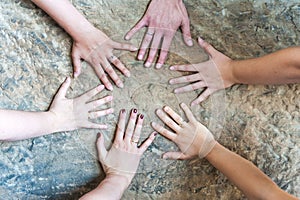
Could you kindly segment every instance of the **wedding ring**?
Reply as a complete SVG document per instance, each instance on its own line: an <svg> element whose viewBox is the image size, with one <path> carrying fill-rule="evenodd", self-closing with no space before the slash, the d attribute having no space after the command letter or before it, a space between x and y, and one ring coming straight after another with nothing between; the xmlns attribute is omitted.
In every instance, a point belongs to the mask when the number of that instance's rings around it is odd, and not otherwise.
<svg viewBox="0 0 300 200"><path fill-rule="evenodd" d="M139 142L137 141L131 140L131 143L133 143L137 144Z"/></svg>
<svg viewBox="0 0 300 200"><path fill-rule="evenodd" d="M114 60L115 56L113 55L109 57L108 60L110 61Z"/></svg>
<svg viewBox="0 0 300 200"><path fill-rule="evenodd" d="M153 34L154 36L154 31L153 33L149 32L145 33L152 36Z"/></svg>

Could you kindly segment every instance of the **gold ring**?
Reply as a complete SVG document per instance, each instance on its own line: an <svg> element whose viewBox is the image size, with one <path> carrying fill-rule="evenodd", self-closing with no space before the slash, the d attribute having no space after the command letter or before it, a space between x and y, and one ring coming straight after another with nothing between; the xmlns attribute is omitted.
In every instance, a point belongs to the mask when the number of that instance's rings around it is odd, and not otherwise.
<svg viewBox="0 0 300 200"><path fill-rule="evenodd" d="M139 142L137 141L131 140L131 143L133 143L137 144Z"/></svg>

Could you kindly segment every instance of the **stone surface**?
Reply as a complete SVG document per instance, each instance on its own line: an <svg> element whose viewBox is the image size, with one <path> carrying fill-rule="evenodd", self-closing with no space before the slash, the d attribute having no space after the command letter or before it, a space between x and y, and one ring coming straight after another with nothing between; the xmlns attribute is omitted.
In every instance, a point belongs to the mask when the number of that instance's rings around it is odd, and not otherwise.
<svg viewBox="0 0 300 200"><path fill-rule="evenodd" d="M192 109L199 119L212 130L220 143L251 161L269 176L285 191L300 197L300 149L299 83L279 86L254 86L237 85L213 95L200 106ZM38 111L47 109L57 89L65 77L72 74L70 55L72 41L68 35L50 18L42 11L27 0L1 0L0 31L0 108ZM102 180L104 175L98 163L95 146L97 130L80 130L71 132L65 132L17 142L0 142L0 199L75 199L94 188ZM190 0L185 2L191 21L192 34L195 39L200 35L210 42L218 49L232 58L241 59L263 55L288 46L299 45L300 23L300 0L259 1L225 0L204 1ZM177 147L173 144L159 136L143 156L138 173L122 199L244 199L243 194L205 160L177 161L165 161L160 158L161 153ZM165 68L161 70L145 69L142 62L136 61L134 53L123 52L118 54L121 59L128 67L132 74L132 78L123 78L126 88L101 93L100 97L112 93L116 99L112 105L117 112L97 121L109 124L109 129L104 132L109 147L113 134L118 112L121 108L130 109L134 106L147 116L143 135L144 139L152 130L148 123L157 119L154 113L155 109L167 103L183 115L178 106L179 102L190 103L201 91L178 95L171 93L174 88L166 83L172 77L180 76L179 72L170 72L167 68L170 64L193 63L203 61L208 58L196 44L193 48L184 47L179 33L175 39ZM123 36L143 15L148 1L117 1L73 0L74 5L94 24L115 40L122 41ZM83 72L72 84L68 97L74 97L97 85L99 81L90 67L85 62ZM143 34L141 31L133 40L134 44L138 45Z"/></svg>

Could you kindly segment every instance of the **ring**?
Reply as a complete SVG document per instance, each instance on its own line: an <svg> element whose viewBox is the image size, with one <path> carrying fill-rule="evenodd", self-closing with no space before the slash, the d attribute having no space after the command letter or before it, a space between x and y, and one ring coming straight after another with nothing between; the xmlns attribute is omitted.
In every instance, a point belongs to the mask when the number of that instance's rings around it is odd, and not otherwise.
<svg viewBox="0 0 300 200"><path fill-rule="evenodd" d="M131 143L133 143L137 144L139 142L137 141L131 140Z"/></svg>
<svg viewBox="0 0 300 200"><path fill-rule="evenodd" d="M112 61L115 57L116 56L112 55L107 59L110 61Z"/></svg>
<svg viewBox="0 0 300 200"><path fill-rule="evenodd" d="M152 35L150 36L154 35L154 31L153 33L148 32L145 34Z"/></svg>

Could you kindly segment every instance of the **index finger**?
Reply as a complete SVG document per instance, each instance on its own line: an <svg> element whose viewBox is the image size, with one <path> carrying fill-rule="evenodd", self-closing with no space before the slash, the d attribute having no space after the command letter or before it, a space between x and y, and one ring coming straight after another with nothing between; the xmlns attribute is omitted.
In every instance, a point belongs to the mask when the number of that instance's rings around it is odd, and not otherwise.
<svg viewBox="0 0 300 200"><path fill-rule="evenodd" d="M104 85L100 85L83 94L79 96L80 99L81 97L83 101L86 102L96 95L104 89Z"/></svg>
<svg viewBox="0 0 300 200"><path fill-rule="evenodd" d="M126 40L130 40L134 34L140 30L142 28L146 26L147 26L147 22L144 18L144 16L130 31L126 34L125 38Z"/></svg>

